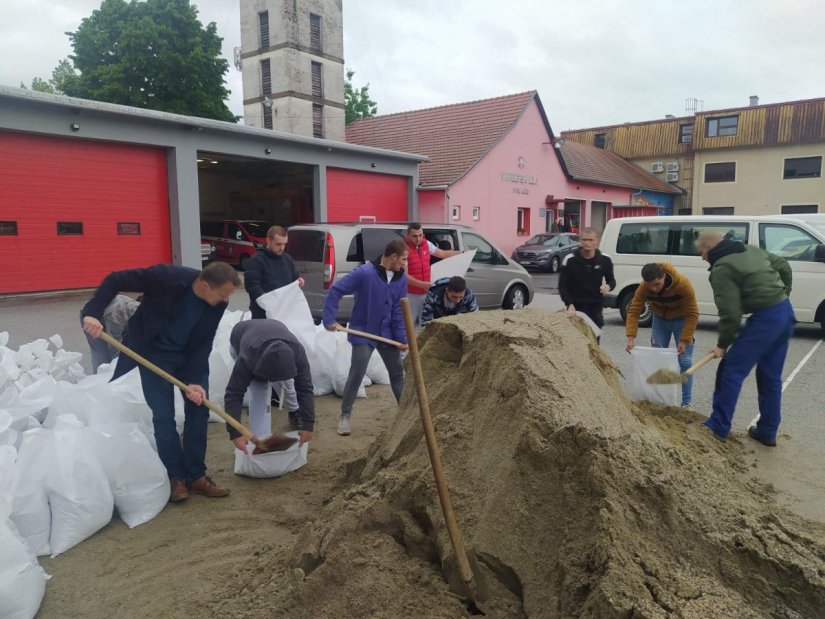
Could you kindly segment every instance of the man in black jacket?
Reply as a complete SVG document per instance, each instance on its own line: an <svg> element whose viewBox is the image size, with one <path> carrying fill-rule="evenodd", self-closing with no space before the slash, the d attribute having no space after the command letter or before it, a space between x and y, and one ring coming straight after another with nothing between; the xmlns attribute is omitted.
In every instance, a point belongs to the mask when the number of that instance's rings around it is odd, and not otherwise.
<svg viewBox="0 0 825 619"><path fill-rule="evenodd" d="M144 293L142 303L129 321L124 341L133 350L188 385L191 391L186 395L183 445L176 429L173 384L140 365L140 371L143 393L152 412L158 455L166 468L171 482L170 500L174 502L188 498L187 490L211 497L227 496L229 490L216 484L206 473L205 458L209 410L202 404L208 392L209 356L216 331L231 294L240 283L239 277L232 267L224 263L216 262L206 266L202 272L189 268L165 264L110 273L103 281L82 311L84 332L96 339L103 330L102 322L105 309L117 293L124 291ZM112 381L133 369L138 364L128 355L119 355Z"/></svg>
<svg viewBox="0 0 825 619"><path fill-rule="evenodd" d="M304 281L298 274L292 259L285 251L288 241L287 230L280 226L271 226L267 232L267 245L254 256L248 260L245 266L244 283L250 299L250 309L253 319L259 319L266 318L266 311L257 304L258 297L296 281L303 287Z"/></svg>
<svg viewBox="0 0 825 619"><path fill-rule="evenodd" d="M297 409L293 410L288 406L290 421L299 431L300 445L311 440L315 419L313 386L309 363L303 346L281 321L269 319L254 319L238 323L233 329L230 336L230 346L236 361L225 391L225 410L239 421L245 393L253 382L270 383L293 379L297 398ZM250 398L249 414L251 427L255 418L266 415L269 403L267 398ZM246 451L246 439L232 427L227 425L230 438L238 449Z"/></svg>
<svg viewBox="0 0 825 619"><path fill-rule="evenodd" d="M566 256L562 264L559 281L559 293L569 313L583 311L600 328L604 326L602 295L616 288L612 259L599 251L600 234L594 229L587 227L580 233L580 248Z"/></svg>

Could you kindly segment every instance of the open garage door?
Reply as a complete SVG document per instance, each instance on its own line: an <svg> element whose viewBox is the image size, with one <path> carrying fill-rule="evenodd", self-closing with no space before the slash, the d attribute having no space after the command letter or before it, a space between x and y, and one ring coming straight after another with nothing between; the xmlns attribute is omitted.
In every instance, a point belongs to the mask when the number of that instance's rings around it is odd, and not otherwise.
<svg viewBox="0 0 825 619"><path fill-rule="evenodd" d="M370 221L381 222L408 221L407 177L334 168L327 168L327 222L347 222Z"/></svg>
<svg viewBox="0 0 825 619"><path fill-rule="evenodd" d="M171 251L166 158L164 149L0 131L0 194L3 200L0 215L0 256L5 272L0 281L0 293L25 292L93 287L110 271L171 261Z"/></svg>

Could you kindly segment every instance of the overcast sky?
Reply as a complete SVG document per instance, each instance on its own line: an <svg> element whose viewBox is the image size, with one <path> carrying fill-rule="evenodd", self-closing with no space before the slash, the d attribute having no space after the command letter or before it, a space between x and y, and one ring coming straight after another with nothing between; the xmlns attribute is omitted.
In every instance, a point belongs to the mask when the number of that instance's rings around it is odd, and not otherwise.
<svg viewBox="0 0 825 619"><path fill-rule="evenodd" d="M749 95L760 95L760 104L825 96L825 35L825 3L820 0L687 0L509 0L343 0L346 67L354 69L356 87L367 82L382 114L510 94L537 89L554 130L645 120L684 114L686 97L702 99L706 110L747 105ZM72 53L65 31L76 31L81 19L100 6L100 0L0 0L0 84L18 86L36 76L48 79L58 61ZM203 24L215 21L228 59L239 42L239 0L195 0ZM240 74L232 67L227 77L232 112L242 114Z"/></svg>

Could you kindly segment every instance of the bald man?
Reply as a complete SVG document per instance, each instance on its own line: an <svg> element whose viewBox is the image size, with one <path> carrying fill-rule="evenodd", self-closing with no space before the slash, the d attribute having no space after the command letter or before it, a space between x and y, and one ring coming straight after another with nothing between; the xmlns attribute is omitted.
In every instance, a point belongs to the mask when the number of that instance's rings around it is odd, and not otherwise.
<svg viewBox="0 0 825 619"><path fill-rule="evenodd" d="M792 270L785 260L760 248L725 238L718 231L704 231L697 239L696 248L710 265L710 281L719 315L718 341L713 353L722 359L717 370L712 414L704 423L717 438L724 441L730 432L732 419L743 381L755 365L760 416L756 424L748 429L748 436L766 446L776 446L776 437L781 418L782 373L790 339L794 329L794 312L789 299L792 283ZM751 314L743 327L740 322L744 314Z"/></svg>

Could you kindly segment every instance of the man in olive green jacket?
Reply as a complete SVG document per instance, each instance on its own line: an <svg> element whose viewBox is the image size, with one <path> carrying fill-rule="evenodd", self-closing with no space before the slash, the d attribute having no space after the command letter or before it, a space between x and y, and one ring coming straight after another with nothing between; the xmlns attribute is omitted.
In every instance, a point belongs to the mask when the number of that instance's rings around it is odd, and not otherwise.
<svg viewBox="0 0 825 619"><path fill-rule="evenodd" d="M748 429L748 436L768 446L775 446L777 432L781 418L782 371L795 321L793 309L789 300L792 282L792 270L786 261L757 247L726 239L717 231L705 231L697 238L696 247L710 264L710 280L719 317L718 343L713 351L717 357L723 357L717 370L712 413L705 424L717 438L724 440L730 431L732 418L743 382L755 364L760 416L755 426ZM742 328L741 321L743 314L751 314Z"/></svg>

